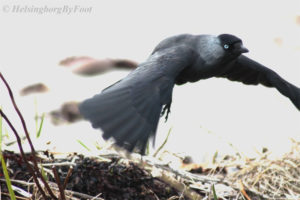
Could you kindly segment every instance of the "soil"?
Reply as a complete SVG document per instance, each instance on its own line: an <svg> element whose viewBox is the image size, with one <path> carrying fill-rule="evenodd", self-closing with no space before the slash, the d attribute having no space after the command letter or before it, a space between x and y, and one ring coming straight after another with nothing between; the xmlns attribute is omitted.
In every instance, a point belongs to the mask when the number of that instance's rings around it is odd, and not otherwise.
<svg viewBox="0 0 300 200"><path fill-rule="evenodd" d="M159 179L151 176L149 169L139 167L141 166L119 156L115 154L98 157L88 157L74 153L65 155L43 151L37 153L36 159L38 163L43 165L42 169L42 174L47 177L46 179L54 194L58 197L60 193L57 185L61 185L61 188L65 188L64 192L67 200L89 199L98 200L174 200L197 199L205 199L210 200L215 199L212 194L213 193L209 188L207 191L206 183L211 183L209 176L204 176L211 174L211 169L205 169L197 165L184 163L185 169L191 172L188 178L176 185L171 179ZM8 170L12 185L20 188L32 196L30 198L15 192L17 199L32 199L36 200L43 199L41 193L35 183L21 155L10 151L2 152ZM262 198L248 191L232 189L234 193L227 193L232 190L227 188L223 192L228 200L239 199L245 199L241 193L248 193L250 199L260 199ZM0 167L0 187L1 199L10 199L3 172L1 165ZM203 185L195 188L188 183L191 178L192 173L201 174ZM215 168L214 170L222 180L228 173L225 168ZM34 157L30 154L26 154L27 160L32 163ZM58 173L59 181L55 180L54 171ZM174 171L173 173L179 180L183 178ZM222 192L223 188L217 188L218 192ZM194 184L197 178L193 176ZM224 199L224 196L218 199Z"/></svg>
<svg viewBox="0 0 300 200"><path fill-rule="evenodd" d="M49 159L43 159L39 158L38 163L47 163L64 164L61 166L56 166L56 169L59 175L61 184L63 183L71 166L73 166L72 174L69 179L65 189L93 196L100 194L102 195L98 196L104 199L117 200L143 199L147 200L168 199L179 199L180 193L165 183L153 177L146 171L140 168L133 163L123 164L119 162L119 158L114 158L109 161L99 161L99 159L85 157L81 155L70 155L64 159L55 159L47 152L42 153ZM21 156L12 152L4 151L3 155L7 164L9 173L12 180L32 181L32 177L27 168ZM1 183L2 199L8 199L10 198L6 195L8 192L6 184L3 180ZM34 188L26 186L26 185L13 183L13 185L22 188L30 193L34 193ZM54 178L48 174L48 180L51 182L56 182ZM27 160L32 161L32 156L27 155ZM1 172L0 176L4 180L4 175ZM87 198L79 198L83 200ZM73 159L73 165L71 163ZM182 196L180 199L184 199Z"/></svg>

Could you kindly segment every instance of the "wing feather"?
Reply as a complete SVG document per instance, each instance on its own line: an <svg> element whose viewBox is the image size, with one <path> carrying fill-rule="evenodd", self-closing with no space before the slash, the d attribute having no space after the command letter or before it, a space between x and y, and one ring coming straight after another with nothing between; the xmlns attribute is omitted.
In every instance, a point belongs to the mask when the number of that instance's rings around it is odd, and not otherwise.
<svg viewBox="0 0 300 200"><path fill-rule="evenodd" d="M253 60L245 56L241 55L240 57L233 62L229 64L229 66L226 71L222 72L222 74L215 76L220 77L226 78L232 81L238 81L248 85L254 85L261 84L267 87L272 87L276 88L279 92L290 99L299 111L300 109L300 88L299 88L285 80L272 70Z"/></svg>

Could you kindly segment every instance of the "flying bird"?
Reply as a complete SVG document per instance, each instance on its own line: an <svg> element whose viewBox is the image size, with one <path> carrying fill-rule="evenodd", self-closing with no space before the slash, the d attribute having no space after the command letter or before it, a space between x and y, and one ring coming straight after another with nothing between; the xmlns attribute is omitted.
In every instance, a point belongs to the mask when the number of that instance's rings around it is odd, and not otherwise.
<svg viewBox="0 0 300 200"><path fill-rule="evenodd" d="M235 81L241 82L247 85L256 85L261 84L267 87L274 87L283 95L289 98L299 111L300 109L300 88L299 88L280 77L277 73L261 64L243 55L249 50L245 48L241 39L231 34L222 34L217 36L211 35L199 35L183 34L167 38L159 43L146 61L140 64L137 68L124 78L105 89L99 94L81 103L79 107L80 112L84 117L91 122L93 127L102 129L104 139L114 138L116 144L130 151L137 149L140 153L144 154L147 142L151 136L154 140L160 116L164 116L167 120L172 101L172 92L175 84L180 85L189 82L194 82L213 77L220 77Z"/></svg>

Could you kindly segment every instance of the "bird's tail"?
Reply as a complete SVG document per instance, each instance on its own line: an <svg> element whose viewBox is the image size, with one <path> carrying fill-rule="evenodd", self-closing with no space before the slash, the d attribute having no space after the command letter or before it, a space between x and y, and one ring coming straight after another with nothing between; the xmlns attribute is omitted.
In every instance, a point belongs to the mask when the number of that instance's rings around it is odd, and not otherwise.
<svg viewBox="0 0 300 200"><path fill-rule="evenodd" d="M149 87L137 86L133 89L130 87L116 87L113 85L112 87L93 97L83 102L79 107L81 114L92 123L93 128L101 128L104 133L103 136L105 140L111 137L115 139L117 145L131 151L136 147L144 154L149 137L154 137L158 123L162 107L159 94L156 92L155 85L149 85Z"/></svg>

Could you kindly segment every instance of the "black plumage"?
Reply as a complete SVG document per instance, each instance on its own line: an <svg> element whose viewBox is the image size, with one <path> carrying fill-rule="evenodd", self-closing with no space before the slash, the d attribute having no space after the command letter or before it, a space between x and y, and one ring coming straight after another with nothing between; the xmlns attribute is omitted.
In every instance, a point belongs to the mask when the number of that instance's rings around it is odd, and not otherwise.
<svg viewBox="0 0 300 200"><path fill-rule="evenodd" d="M228 34L223 34L218 36L206 35L193 35L185 34L168 38L162 41L154 50L147 60L123 79L112 85L104 90L99 94L83 102L79 107L81 114L92 123L93 128L101 128L104 132L103 137L106 139L113 137L118 145L132 151L136 146L143 154L145 151L146 144L150 136L154 138L159 120L161 114L166 114L167 119L172 101L172 92L175 84L181 85L187 82L195 82L199 80L214 77L220 77L250 85L254 85L261 84L268 87L274 87L282 94L290 99L299 111L300 109L300 89L283 79L276 73L270 69L241 54L249 51L242 45L242 40L235 36Z"/></svg>

